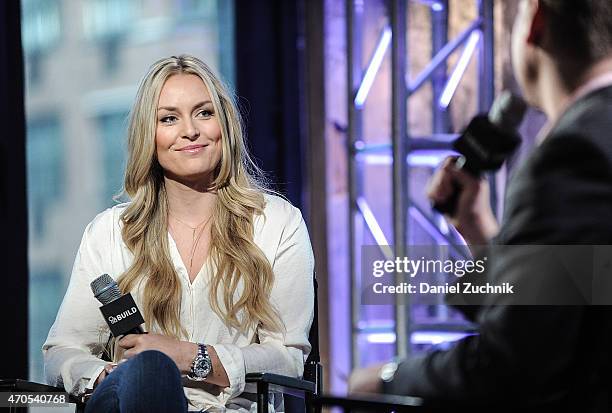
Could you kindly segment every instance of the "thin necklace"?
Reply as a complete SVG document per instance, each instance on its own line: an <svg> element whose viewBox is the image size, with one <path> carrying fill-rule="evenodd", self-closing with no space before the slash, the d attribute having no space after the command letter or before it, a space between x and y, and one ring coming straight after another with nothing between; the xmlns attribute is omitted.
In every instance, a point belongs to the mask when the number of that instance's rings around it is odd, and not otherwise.
<svg viewBox="0 0 612 413"><path fill-rule="evenodd" d="M198 244L204 229L212 218L212 214L201 222L195 227L191 226L174 215L169 215L173 218L185 226L192 230L192 245L190 255L188 275L191 275L194 255ZM197 239L196 236L196 230L200 229L198 232Z"/></svg>

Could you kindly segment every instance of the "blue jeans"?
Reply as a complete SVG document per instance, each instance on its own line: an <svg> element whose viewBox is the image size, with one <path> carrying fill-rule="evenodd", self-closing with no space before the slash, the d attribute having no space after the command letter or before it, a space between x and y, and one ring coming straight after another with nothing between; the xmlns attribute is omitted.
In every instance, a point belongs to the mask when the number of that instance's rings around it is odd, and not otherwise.
<svg viewBox="0 0 612 413"><path fill-rule="evenodd" d="M110 412L132 413L141 412L177 412L182 413L187 412L187 401L184 394L180 373L175 363L166 355L158 351L144 351L121 364L106 377L97 387L87 403L85 412L105 413Z"/></svg>

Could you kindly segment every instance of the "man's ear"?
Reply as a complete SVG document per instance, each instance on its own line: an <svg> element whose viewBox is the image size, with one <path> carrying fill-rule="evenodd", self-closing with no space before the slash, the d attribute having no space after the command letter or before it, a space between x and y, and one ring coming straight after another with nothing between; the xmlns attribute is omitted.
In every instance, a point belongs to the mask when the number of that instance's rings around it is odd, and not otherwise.
<svg viewBox="0 0 612 413"><path fill-rule="evenodd" d="M532 7L535 7L535 11L534 11L527 40L528 43L533 45L540 46L544 35L546 19L547 19L545 8L541 0L534 0Z"/></svg>

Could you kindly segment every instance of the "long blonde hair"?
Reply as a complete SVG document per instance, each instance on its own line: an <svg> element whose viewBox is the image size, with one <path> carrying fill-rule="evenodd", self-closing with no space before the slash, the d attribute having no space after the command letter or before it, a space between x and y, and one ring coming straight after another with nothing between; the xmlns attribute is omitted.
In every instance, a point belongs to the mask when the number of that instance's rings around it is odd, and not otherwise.
<svg viewBox="0 0 612 413"><path fill-rule="evenodd" d="M191 74L199 77L208 89L221 130L222 154L210 190L218 194L213 213L209 254L214 272L210 286L210 301L213 309L228 326L244 331L259 324L274 331L281 328L280 321L269 299L274 277L271 266L263 252L253 241L254 231L253 224L254 216L263 214L265 186L262 175L247 153L243 137L241 117L232 96L224 85L206 64L193 56L183 55L162 59L153 64L140 84L130 118L128 129L128 144L129 154L123 188L132 201L121 216L123 240L134 256L133 263L119 279L118 283L123 292L131 291L140 281L145 281L143 296L143 313L148 328L157 327L162 333L179 338L186 335L180 323L181 286L170 256L167 219L168 207L162 169L156 157L155 142L158 100L165 81L171 76L178 74ZM239 296L234 296L240 285L243 289Z"/></svg>

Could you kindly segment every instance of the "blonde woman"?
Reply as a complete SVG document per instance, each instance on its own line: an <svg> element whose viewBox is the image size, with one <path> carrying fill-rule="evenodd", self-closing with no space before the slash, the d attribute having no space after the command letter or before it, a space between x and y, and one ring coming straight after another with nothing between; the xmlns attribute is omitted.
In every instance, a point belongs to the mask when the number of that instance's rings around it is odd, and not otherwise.
<svg viewBox="0 0 612 413"><path fill-rule="evenodd" d="M245 390L244 374L261 371L300 376L310 346L307 338L313 315L313 256L306 227L299 211L284 200L265 191L258 171L245 150L240 115L228 91L206 64L189 55L156 61L140 85L128 127L129 158L125 178L125 190L131 201L104 211L87 226L75 262L69 286L56 319L43 348L47 378L51 384L64 386L68 392L81 393L94 389L86 411L250 411L254 397ZM123 292L131 292L144 316L148 334L124 336L116 343L124 353L118 367L99 358L109 333L88 284L104 272L114 276ZM276 398L275 409L282 409L282 401Z"/></svg>

